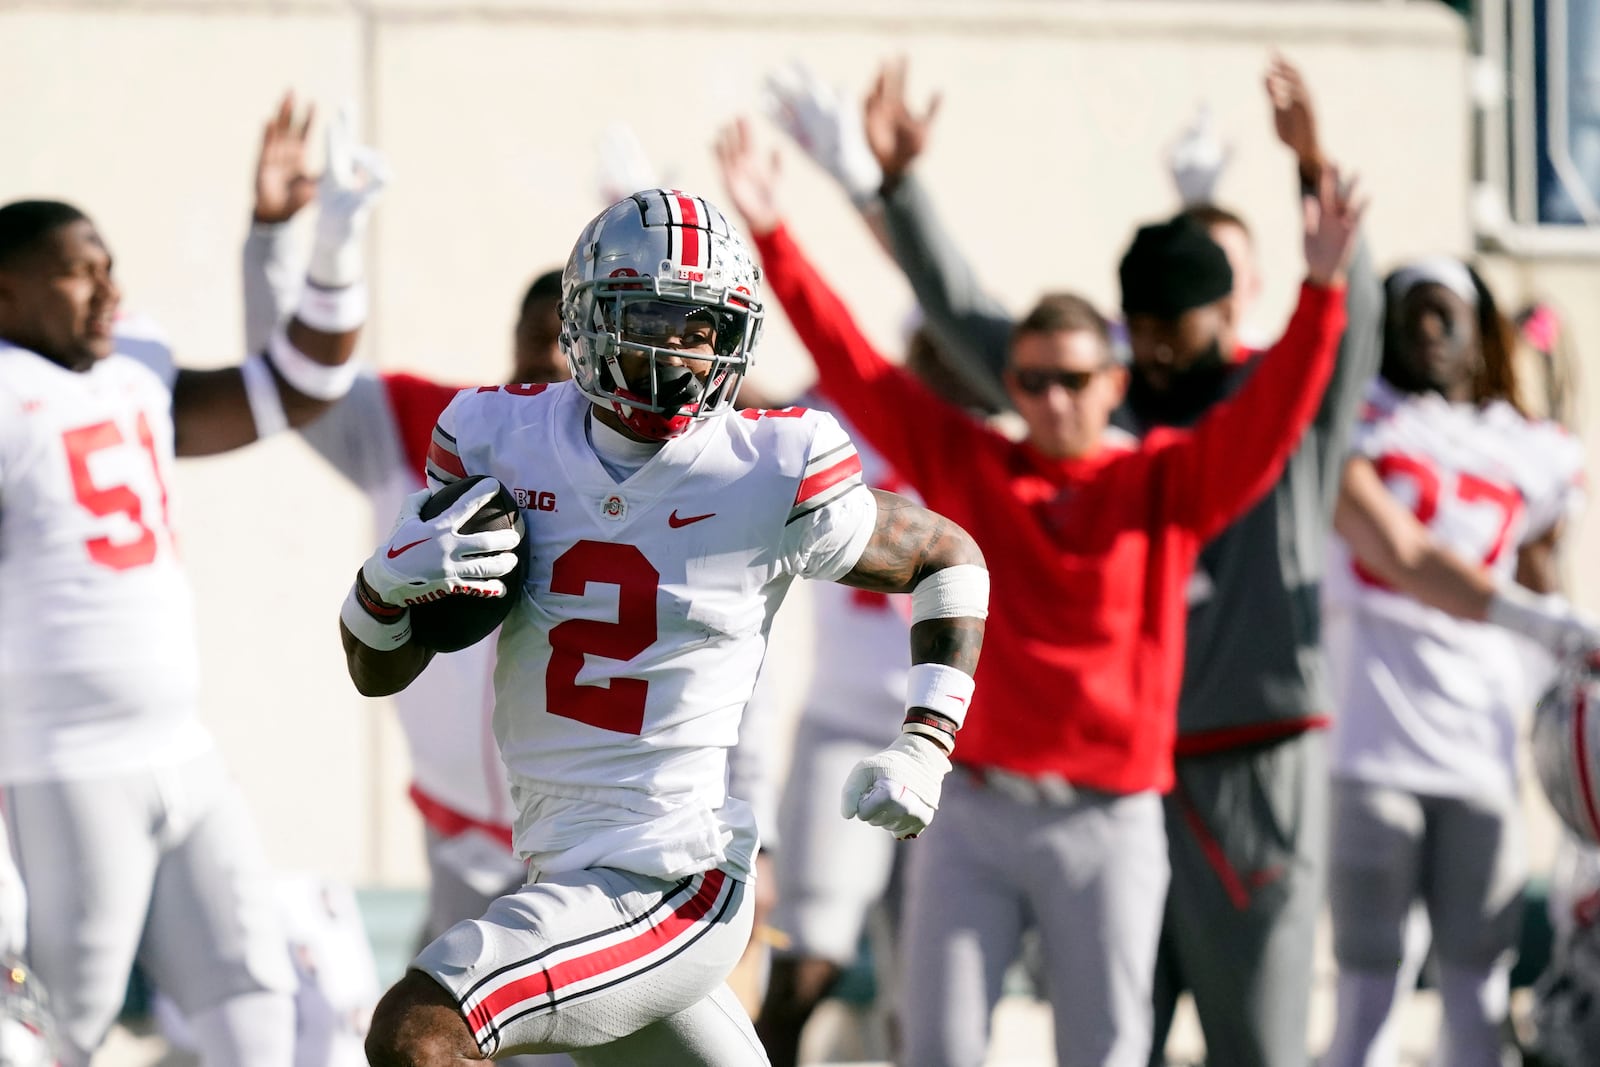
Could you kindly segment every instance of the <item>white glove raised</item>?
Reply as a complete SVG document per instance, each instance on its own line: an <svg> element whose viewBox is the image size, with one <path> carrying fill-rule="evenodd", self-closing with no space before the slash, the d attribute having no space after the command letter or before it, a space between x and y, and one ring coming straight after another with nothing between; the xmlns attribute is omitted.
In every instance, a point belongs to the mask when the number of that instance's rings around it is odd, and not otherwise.
<svg viewBox="0 0 1600 1067"><path fill-rule="evenodd" d="M1209 203L1214 200L1216 186L1231 154L1230 150L1217 135L1209 104L1202 103L1192 122L1180 134L1169 154L1168 161L1173 180L1185 205Z"/></svg>
<svg viewBox="0 0 1600 1067"><path fill-rule="evenodd" d="M356 143L350 112L343 107L327 125L327 146L325 167L318 184L317 197L319 211L307 277L320 288L336 289L349 287L362 279L362 246L370 211L390 178L390 169L376 149Z"/></svg>
<svg viewBox="0 0 1600 1067"><path fill-rule="evenodd" d="M598 146L598 188L603 204L610 205L638 191L656 188L661 185L654 168L632 128L624 123L618 122L610 125L602 132Z"/></svg>
<svg viewBox="0 0 1600 1067"><path fill-rule="evenodd" d="M413 606L458 593L490 597L506 596L505 583L499 579L516 567L520 535L512 528L462 534L459 528L500 490L499 482L487 477L434 519L421 519L420 510L432 493L422 489L406 498L386 543L378 548L362 566L362 575L372 593L387 604Z"/></svg>
<svg viewBox="0 0 1600 1067"><path fill-rule="evenodd" d="M824 170L840 184L858 208L874 198L883 182L882 171L866 140L860 108L847 106L835 91L804 64L796 61L786 70L767 76L765 104L770 117Z"/></svg>
<svg viewBox="0 0 1600 1067"><path fill-rule="evenodd" d="M888 830L898 838L915 837L928 827L938 807L944 777L951 769L951 763L942 749L929 739L916 734L902 733L884 750L858 762L849 774L842 793L841 813L846 819L854 817Z"/></svg>
<svg viewBox="0 0 1600 1067"><path fill-rule="evenodd" d="M1558 594L1538 594L1522 586L1508 582L1493 594L1486 614L1488 622L1522 634L1558 658L1576 657L1600 649L1600 623Z"/></svg>

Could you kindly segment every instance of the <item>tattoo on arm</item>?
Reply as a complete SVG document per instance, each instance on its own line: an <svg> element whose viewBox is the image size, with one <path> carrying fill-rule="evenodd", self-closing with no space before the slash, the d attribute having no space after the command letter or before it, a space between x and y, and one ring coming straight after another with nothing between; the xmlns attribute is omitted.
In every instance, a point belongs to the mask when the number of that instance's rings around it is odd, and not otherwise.
<svg viewBox="0 0 1600 1067"><path fill-rule="evenodd" d="M984 565L983 555L969 534L953 522L898 495L880 490L872 490L877 502L876 530L854 569L840 580L845 585L878 592L910 592L920 581L936 571L960 564ZM961 617L921 621L911 628L912 662L948 664L971 674L976 668L984 630L983 619Z"/></svg>

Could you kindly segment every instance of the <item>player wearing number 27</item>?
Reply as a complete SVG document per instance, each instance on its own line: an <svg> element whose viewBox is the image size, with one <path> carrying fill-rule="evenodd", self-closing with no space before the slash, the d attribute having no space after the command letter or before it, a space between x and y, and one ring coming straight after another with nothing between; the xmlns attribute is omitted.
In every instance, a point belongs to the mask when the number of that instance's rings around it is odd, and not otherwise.
<svg viewBox="0 0 1600 1067"><path fill-rule="evenodd" d="M580 1064L688 1063L739 1066L767 1061L744 1012L723 982L749 938L755 823L748 805L726 794L727 757L763 657L772 617L796 576L914 597L906 725L887 749L856 764L844 785L844 812L908 838L929 825L971 692L987 602L987 572L974 542L956 525L899 497L865 487L855 447L831 415L802 409L731 412L761 329L759 273L744 243L715 207L695 195L653 189L612 204L582 231L562 279L562 343L574 373L571 383L463 391L439 418L428 463L434 487L479 474L550 507L524 511L533 562L522 589L503 589L516 534L456 532L496 488L489 480L431 521L418 518L425 492L409 499L389 539L364 565L341 614L351 677L370 694L400 690L426 665L429 653L410 640L405 608L448 590L514 597L499 640L495 729L517 804L516 849L530 860L530 883L428 945L377 1010L367 1048L373 1064L433 1065L530 1052L569 1051Z"/></svg>
<svg viewBox="0 0 1600 1067"><path fill-rule="evenodd" d="M29 900L26 957L50 993L72 1067L87 1063L117 1017L135 958L187 1016L206 1063L218 1067L289 1067L294 1043L293 974L262 851L242 802L198 717L198 665L190 596L169 520L168 488L174 456L221 453L317 416L346 390L356 371L348 361L366 311L359 245L370 205L381 184L377 157L352 144L343 123L331 128L328 167L320 184L316 247L299 307L261 352L240 365L209 371L178 370L165 345L121 318L111 253L92 221L70 204L24 200L0 207L0 788L13 851Z"/></svg>
<svg viewBox="0 0 1600 1067"><path fill-rule="evenodd" d="M1413 919L1414 904L1425 904L1433 937L1444 1023L1438 1062L1458 1067L1498 1067L1526 873L1517 772L1518 717L1534 694L1511 629L1555 656L1576 656L1600 645L1600 626L1557 595L1554 551L1564 524L1581 498L1582 447L1556 425L1526 418L1516 407L1518 394L1505 326L1483 281L1458 260L1440 257L1408 263L1389 277L1381 375L1372 382L1344 472L1324 596L1325 637L1339 717L1335 732L1330 901L1339 974L1335 1035L1323 1063L1333 1067L1388 1063L1395 1058L1391 1012L1419 969L1427 946Z"/></svg>

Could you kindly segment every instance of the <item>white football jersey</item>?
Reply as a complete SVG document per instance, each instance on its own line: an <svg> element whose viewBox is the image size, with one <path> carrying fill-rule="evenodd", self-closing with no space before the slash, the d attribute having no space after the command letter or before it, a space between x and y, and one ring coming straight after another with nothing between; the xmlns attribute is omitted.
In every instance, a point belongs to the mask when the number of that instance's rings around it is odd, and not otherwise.
<svg viewBox="0 0 1600 1067"><path fill-rule="evenodd" d="M1334 771L1340 775L1432 795L1514 794L1518 719L1528 703L1527 665L1516 636L1489 624L1458 619L1395 592L1353 560L1342 540L1334 536L1324 588L1323 632L1335 689ZM1434 538L1467 561L1479 563L1506 580L1514 574L1520 547L1545 533L1581 503L1582 450L1578 442L1554 424L1527 420L1507 404L1452 405L1436 394L1405 395L1376 380L1352 437L1353 452L1371 459L1392 494L1415 513Z"/></svg>
<svg viewBox="0 0 1600 1067"><path fill-rule="evenodd" d="M620 483L605 471L587 435L591 403L569 383L464 391L442 415L429 456L429 480L441 485L468 474L492 474L524 506L533 563L497 646L495 729L518 807L516 846L546 873L607 865L661 878L677 878L719 865L747 875L753 863L756 832L748 805L726 795L727 758L764 656L771 621L793 577L837 579L854 567L872 534L877 506L862 481L856 449L831 415L799 409L731 414L697 423Z"/></svg>
<svg viewBox="0 0 1600 1067"><path fill-rule="evenodd" d="M176 374L167 347L138 323L119 322L116 353L77 374L30 351L0 343L0 782L81 778L181 762L205 750L210 741L197 716L198 672L191 594L177 555L168 497L174 453L171 386Z"/></svg>
<svg viewBox="0 0 1600 1067"><path fill-rule="evenodd" d="M455 653L436 655L425 670L393 700L406 739L414 787L427 801L480 824L510 827L513 804L492 730L494 643L486 640ZM384 538L405 497L425 486L422 471L424 444L407 447L415 433L417 442L427 441L444 400L437 397L446 388L407 377L401 384L412 387L402 394L385 375L365 374L358 378L349 394L323 416L300 431L307 442L333 466L367 493Z"/></svg>
<svg viewBox="0 0 1600 1067"><path fill-rule="evenodd" d="M906 679L910 666L910 595L885 594L829 583L818 586L813 595L815 656L803 714L842 732L879 744L896 735L905 716ZM921 501L913 489L865 442L857 443L864 481L870 486ZM847 434L859 441L847 421L840 421Z"/></svg>

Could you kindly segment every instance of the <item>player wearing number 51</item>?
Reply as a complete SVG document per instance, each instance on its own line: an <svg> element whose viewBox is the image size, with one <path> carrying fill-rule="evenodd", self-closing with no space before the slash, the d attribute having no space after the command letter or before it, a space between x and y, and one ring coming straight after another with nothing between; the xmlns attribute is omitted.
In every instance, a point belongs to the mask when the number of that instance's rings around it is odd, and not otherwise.
<svg viewBox="0 0 1600 1067"><path fill-rule="evenodd" d="M435 428L427 473L434 488L486 474L521 500L550 500L551 508L523 511L532 564L518 589L499 581L514 566L515 531L461 532L497 488L487 480L430 520L421 519L426 492L410 498L391 537L363 566L341 614L351 678L369 695L399 691L426 666L430 652L411 638L405 604L429 602L436 592L508 595L514 602L499 635L495 729L518 806L514 844L530 862L530 883L428 945L376 1010L367 1050L373 1064L440 1065L527 1052L569 1051L582 1064L693 1063L739 1067L768 1061L741 1006L723 982L749 939L756 832L749 805L726 794L727 756L761 664L772 616L797 576L913 595L912 661L902 733L854 768L844 785L844 814L913 838L932 820L972 688L987 607L988 575L973 539L943 517L863 484L856 449L831 415L802 409L732 411L763 324L758 268L720 211L697 195L650 189L612 204L581 233L562 278L561 338L574 378L556 385L463 391Z"/></svg>
<svg viewBox="0 0 1600 1067"><path fill-rule="evenodd" d="M89 217L56 201L19 201L0 207L0 783L1 801L29 901L27 958L52 998L70 1065L86 1064L119 1013L135 957L186 1014L207 1065L289 1067L294 1046L294 977L262 851L243 804L197 715L198 665L189 590L175 551L167 493L174 456L219 453L313 418L343 393L355 375L349 359L366 312L360 253L364 224L381 183L377 157L351 144L344 123L330 131L328 164L318 190L317 245L298 310L261 353L236 366L200 372L176 369L166 346L144 325L120 316L111 250Z"/></svg>

